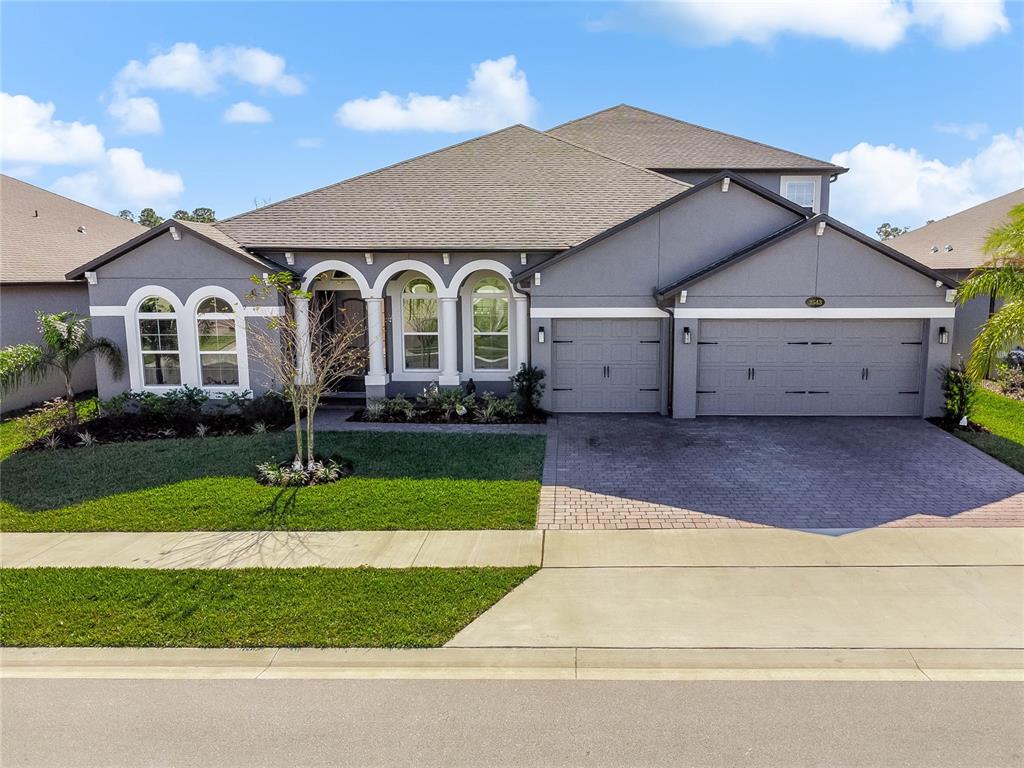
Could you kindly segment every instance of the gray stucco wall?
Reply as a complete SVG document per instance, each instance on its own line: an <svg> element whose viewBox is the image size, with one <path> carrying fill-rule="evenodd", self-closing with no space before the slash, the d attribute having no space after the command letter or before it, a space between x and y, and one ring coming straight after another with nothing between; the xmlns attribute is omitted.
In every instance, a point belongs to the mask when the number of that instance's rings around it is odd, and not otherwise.
<svg viewBox="0 0 1024 768"><path fill-rule="evenodd" d="M781 176L818 176L820 180L820 203L818 212L828 214L830 194L830 174L820 175L809 173L789 172L785 173L769 172L740 172L743 176L777 194L781 194ZM689 171L687 172L668 172L666 175L691 184L697 184L718 173ZM841 183L841 177L836 181Z"/></svg>
<svg viewBox="0 0 1024 768"><path fill-rule="evenodd" d="M654 291L800 219L799 215L739 186L733 186L724 194L714 185L691 195L552 266L542 274L542 285L530 288L534 307L655 307Z"/></svg>
<svg viewBox="0 0 1024 768"><path fill-rule="evenodd" d="M953 362L956 366L962 361L965 365L969 357L972 344L980 328L987 320L993 307L989 297L979 297L957 306L956 315L956 330L953 340ZM961 281L969 275L970 270L953 270L942 272L955 280ZM1003 303L998 300L993 308L998 309Z"/></svg>
<svg viewBox="0 0 1024 768"><path fill-rule="evenodd" d="M34 284L30 285L8 284L0 285L0 347L25 343L38 344L40 340L36 312L54 313L64 311L72 311L85 316L89 306L87 286L83 283ZM37 385L29 385L4 397L0 405L0 412L7 413L57 397L65 395L64 381L58 374ZM96 388L96 370L92 360L82 362L76 370L72 383L77 392L88 391ZM94 327L93 332L99 334L99 330Z"/></svg>

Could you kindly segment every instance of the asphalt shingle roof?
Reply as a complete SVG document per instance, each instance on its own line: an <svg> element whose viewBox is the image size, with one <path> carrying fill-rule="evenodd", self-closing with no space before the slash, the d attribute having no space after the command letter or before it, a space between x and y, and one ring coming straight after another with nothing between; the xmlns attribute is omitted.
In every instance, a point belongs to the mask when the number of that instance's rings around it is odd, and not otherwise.
<svg viewBox="0 0 1024 768"><path fill-rule="evenodd" d="M1024 204L1024 188L1022 188L934 222L887 241L887 245L934 269L943 270L973 269L989 259L981 248L990 230L1004 223L1010 210L1017 205ZM946 251L947 246L952 246L952 250Z"/></svg>
<svg viewBox="0 0 1024 768"><path fill-rule="evenodd" d="M0 283L65 282L65 272L102 254L145 231L144 227L5 175L0 175Z"/></svg>
<svg viewBox="0 0 1024 768"><path fill-rule="evenodd" d="M218 223L215 227L247 248L269 249L339 248L367 250L404 249L564 249L585 240L687 189L688 185L518 124L444 149L248 212Z"/></svg>
<svg viewBox="0 0 1024 768"><path fill-rule="evenodd" d="M547 133L622 159L634 165L653 169L704 170L803 169L837 173L847 170L837 165L627 105L620 105L566 123L551 129Z"/></svg>

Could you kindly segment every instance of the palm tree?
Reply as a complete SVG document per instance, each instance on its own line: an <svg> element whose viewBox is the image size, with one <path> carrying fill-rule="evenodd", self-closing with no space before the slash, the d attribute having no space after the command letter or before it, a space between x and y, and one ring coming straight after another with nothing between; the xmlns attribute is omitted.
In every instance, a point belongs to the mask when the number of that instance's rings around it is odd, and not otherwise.
<svg viewBox="0 0 1024 768"><path fill-rule="evenodd" d="M31 354L23 355L18 364L0 373L0 391L10 391L28 383L41 383L54 369L63 376L67 395L68 417L71 426L77 426L78 418L74 400L75 394L72 384L72 375L75 368L84 358L96 354L107 363L115 377L121 377L124 364L121 352L115 343L105 337L92 337L88 329L89 320L72 312L49 314L38 312L37 316L43 344L31 349Z"/></svg>
<svg viewBox="0 0 1024 768"><path fill-rule="evenodd" d="M1004 301L1003 306L991 315L981 328L973 344L967 366L968 374L976 379L985 378L998 354L1024 342L1024 203L1011 209L1008 223L989 232L983 247L989 259L973 271L960 285L957 292L957 302L961 304L981 296Z"/></svg>

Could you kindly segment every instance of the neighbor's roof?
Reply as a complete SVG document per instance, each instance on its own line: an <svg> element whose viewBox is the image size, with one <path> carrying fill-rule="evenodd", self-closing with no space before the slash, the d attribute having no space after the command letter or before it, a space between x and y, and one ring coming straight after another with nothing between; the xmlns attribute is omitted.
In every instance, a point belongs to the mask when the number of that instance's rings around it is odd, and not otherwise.
<svg viewBox="0 0 1024 768"><path fill-rule="evenodd" d="M521 125L514 126L236 216L218 223L216 227L247 248L300 250L341 248L366 250L411 249L514 249L559 250L573 246L679 193L689 186Z"/></svg>
<svg viewBox="0 0 1024 768"><path fill-rule="evenodd" d="M840 174L848 170L837 165L623 104L562 124L546 132L621 159L644 168L667 170L813 170Z"/></svg>
<svg viewBox="0 0 1024 768"><path fill-rule="evenodd" d="M924 226L886 242L891 247L934 269L972 269L988 260L982 246L990 230L1004 223L1010 210L1017 205L1024 204L1024 187Z"/></svg>
<svg viewBox="0 0 1024 768"><path fill-rule="evenodd" d="M0 175L0 283L19 283L64 282L66 273L75 266L94 258L146 230L142 226L5 175Z"/></svg>

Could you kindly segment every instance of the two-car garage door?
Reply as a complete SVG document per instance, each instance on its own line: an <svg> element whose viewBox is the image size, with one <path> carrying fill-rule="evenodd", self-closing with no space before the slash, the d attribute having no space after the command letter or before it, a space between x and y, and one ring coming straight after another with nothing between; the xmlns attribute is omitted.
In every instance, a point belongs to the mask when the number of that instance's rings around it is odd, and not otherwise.
<svg viewBox="0 0 1024 768"><path fill-rule="evenodd" d="M888 320L701 320L698 344L697 415L920 415L924 348L922 320Z"/></svg>

